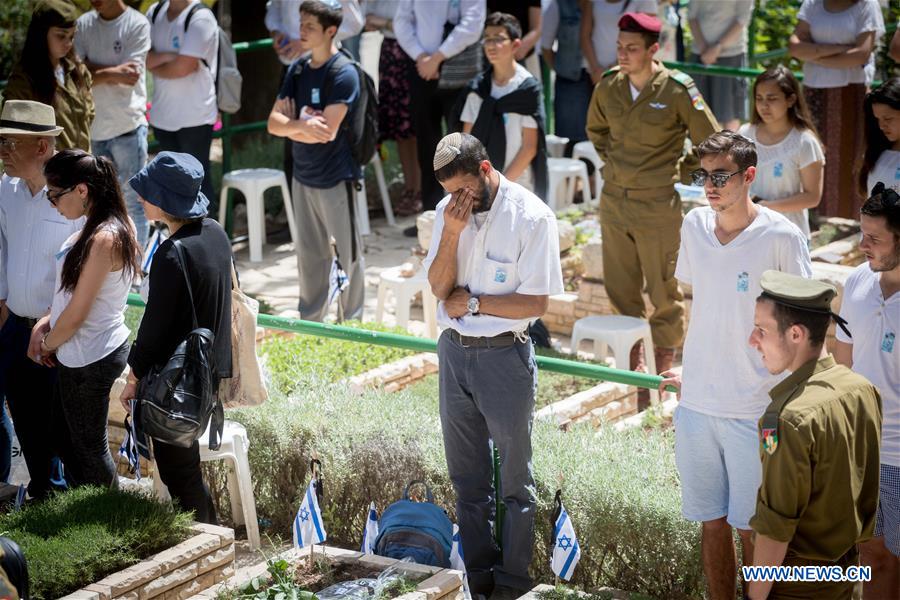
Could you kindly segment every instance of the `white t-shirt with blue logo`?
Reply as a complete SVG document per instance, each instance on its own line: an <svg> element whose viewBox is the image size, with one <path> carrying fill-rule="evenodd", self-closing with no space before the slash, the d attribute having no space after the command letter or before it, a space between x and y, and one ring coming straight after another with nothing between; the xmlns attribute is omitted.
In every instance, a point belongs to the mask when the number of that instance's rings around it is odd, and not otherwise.
<svg viewBox="0 0 900 600"><path fill-rule="evenodd" d="M900 468L900 338L900 291L885 299L880 286L880 274L872 271L867 262L855 269L845 282L840 314L847 322L852 338L848 337L839 327L835 330L837 341L852 344L853 370L867 378L881 393L883 413L881 463Z"/></svg>
<svg viewBox="0 0 900 600"><path fill-rule="evenodd" d="M734 239L724 246L715 235L715 213L710 207L700 207L688 212L681 229L681 241L675 275L678 280L692 287L693 296L688 330L684 346L681 405L694 411L721 418L758 419L770 401L768 393L783 376L771 376L763 365L759 353L747 343L753 328L756 298L762 293L759 283L763 271L774 269L806 277L812 274L806 239L795 225L778 212L762 207L753 222Z"/></svg>
<svg viewBox="0 0 900 600"><path fill-rule="evenodd" d="M801 193L803 189L800 172L804 168L815 162L825 162L824 153L818 139L811 131L794 129L781 141L772 145L764 145L757 140L757 125L745 124L739 129L739 133L754 141L756 145L758 158L756 178L751 185L751 194L773 202ZM810 232L808 210L781 213L797 226L809 240Z"/></svg>
<svg viewBox="0 0 900 600"><path fill-rule="evenodd" d="M885 186L894 190L900 193L900 151L890 150L886 150L882 152L873 168L868 175L867 182L867 188L870 194L876 183L883 182Z"/></svg>

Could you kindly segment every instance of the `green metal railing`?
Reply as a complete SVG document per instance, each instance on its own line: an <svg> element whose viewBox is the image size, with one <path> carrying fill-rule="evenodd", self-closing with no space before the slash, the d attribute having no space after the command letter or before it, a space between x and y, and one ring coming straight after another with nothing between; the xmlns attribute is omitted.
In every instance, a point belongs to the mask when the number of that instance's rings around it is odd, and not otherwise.
<svg viewBox="0 0 900 600"><path fill-rule="evenodd" d="M431 339L385 332L374 331L263 314L259 314L257 322L262 327L319 337L398 348L420 352L437 352L437 342ZM610 368L595 364L579 362L543 356L536 356L538 367L544 370L593 379L618 383L656 390L663 378L661 376ZM129 294L128 305L139 307L146 306L138 294ZM673 387L669 391L677 391Z"/></svg>

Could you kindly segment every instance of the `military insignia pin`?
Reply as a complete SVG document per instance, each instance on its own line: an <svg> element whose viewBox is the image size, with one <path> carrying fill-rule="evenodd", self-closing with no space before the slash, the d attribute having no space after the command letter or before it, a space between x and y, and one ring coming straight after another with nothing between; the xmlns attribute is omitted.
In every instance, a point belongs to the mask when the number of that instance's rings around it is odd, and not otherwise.
<svg viewBox="0 0 900 600"><path fill-rule="evenodd" d="M762 429L762 437L763 447L769 455L773 454L777 447L778 443L777 429Z"/></svg>

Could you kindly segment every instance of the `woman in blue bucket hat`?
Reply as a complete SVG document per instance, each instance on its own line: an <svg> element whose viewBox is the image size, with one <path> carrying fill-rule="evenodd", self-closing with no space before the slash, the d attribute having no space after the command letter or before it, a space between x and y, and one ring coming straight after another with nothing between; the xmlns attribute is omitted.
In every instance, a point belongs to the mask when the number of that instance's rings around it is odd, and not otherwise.
<svg viewBox="0 0 900 600"><path fill-rule="evenodd" d="M129 412L139 382L153 366L165 363L176 348L194 328L191 304L182 268L173 241L178 240L183 250L187 275L194 301L198 326L211 330L215 334L214 349L217 378L230 378L232 374L231 323L232 252L229 237L217 222L207 217L209 201L201 190L204 172L200 162L189 154L164 151L128 181L141 200L147 220L164 223L171 236L160 245L154 256L149 274L149 290L145 312L128 358L131 370L120 400ZM186 449L154 439L153 446L159 477L184 510L194 510L196 521L215 524L216 515L208 489L202 479L198 441Z"/></svg>

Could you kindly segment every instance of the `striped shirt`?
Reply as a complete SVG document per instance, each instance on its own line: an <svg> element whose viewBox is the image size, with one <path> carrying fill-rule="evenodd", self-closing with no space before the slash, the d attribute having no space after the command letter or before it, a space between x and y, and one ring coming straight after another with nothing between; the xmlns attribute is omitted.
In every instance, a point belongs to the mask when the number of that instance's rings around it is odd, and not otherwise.
<svg viewBox="0 0 900 600"><path fill-rule="evenodd" d="M66 239L84 226L85 218L71 221L62 216L47 200L45 186L33 196L25 181L5 174L0 179L0 300L5 299L9 310L18 316L30 318L40 318L49 312L54 292L55 268L55 256Z"/></svg>

